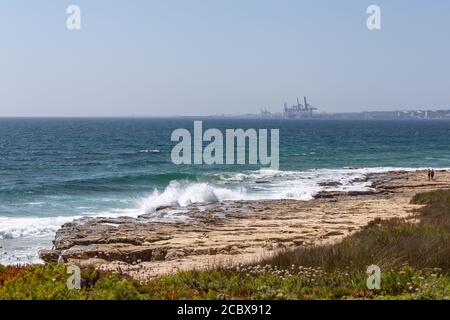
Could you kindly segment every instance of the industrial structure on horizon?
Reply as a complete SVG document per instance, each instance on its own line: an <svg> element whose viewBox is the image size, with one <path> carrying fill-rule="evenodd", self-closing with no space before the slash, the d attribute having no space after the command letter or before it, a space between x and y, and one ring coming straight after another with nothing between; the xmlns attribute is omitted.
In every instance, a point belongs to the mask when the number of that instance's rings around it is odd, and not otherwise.
<svg viewBox="0 0 450 320"><path fill-rule="evenodd" d="M431 120L435 119L444 120L450 120L450 110L440 109L442 110L408 110L386 111L347 112L329 113L316 113L317 108L309 104L306 97L304 97L304 105L301 104L297 97L297 104L289 107L285 102L282 112L272 113L265 108L261 110L261 118L296 119L352 119L356 120L363 119L386 120Z"/></svg>
<svg viewBox="0 0 450 320"><path fill-rule="evenodd" d="M305 95L303 106L300 102L298 97L297 100L297 104L293 105L289 107L286 101L284 104L284 110L282 114L283 118L293 119L297 119L312 118L313 116L313 111L318 109L308 103ZM273 114L266 109L261 110L261 115L264 117L277 117L279 114Z"/></svg>

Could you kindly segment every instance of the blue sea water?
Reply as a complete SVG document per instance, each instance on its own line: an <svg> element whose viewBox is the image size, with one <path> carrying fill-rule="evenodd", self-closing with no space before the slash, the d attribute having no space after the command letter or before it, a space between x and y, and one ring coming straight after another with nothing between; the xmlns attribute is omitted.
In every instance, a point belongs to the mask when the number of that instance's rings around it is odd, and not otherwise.
<svg viewBox="0 0 450 320"><path fill-rule="evenodd" d="M154 119L58 119L0 118L0 263L37 262L37 249L50 246L55 232L62 223L84 216L135 216L145 213L152 213L158 206L171 205L183 207L196 202L203 203L230 200L290 198L304 200L311 199L315 193L325 189L358 190L369 187L360 178L371 172L380 172L395 168L450 168L450 122L444 121L308 121L229 119L202 119L205 130L209 128L227 129L248 128L280 129L280 169L276 170L247 165L225 165L221 166L191 165L176 166L171 161L171 150L176 143L170 140L171 132L179 127L193 130L193 118ZM321 182L340 182L337 186L323 186Z"/></svg>

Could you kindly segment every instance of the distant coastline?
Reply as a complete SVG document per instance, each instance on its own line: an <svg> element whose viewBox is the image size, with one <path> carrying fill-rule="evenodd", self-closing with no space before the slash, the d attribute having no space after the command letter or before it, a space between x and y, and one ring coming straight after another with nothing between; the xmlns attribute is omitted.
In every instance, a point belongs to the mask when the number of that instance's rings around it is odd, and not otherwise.
<svg viewBox="0 0 450 320"><path fill-rule="evenodd" d="M4 116L0 115L0 119L190 119L194 120L209 119L262 119L285 120L368 120L393 121L397 120L402 121L424 121L437 120L450 121L450 108L435 108L433 109L414 109L404 110L382 111L343 112L315 112L310 116L303 118L289 118L284 116L283 112L272 112L265 110L260 113L230 114L192 115L184 115L180 114L156 116L154 115L115 115L109 116L97 115L89 116L81 115L67 116L55 115L33 116Z"/></svg>
<svg viewBox="0 0 450 320"><path fill-rule="evenodd" d="M343 112L334 113L328 112L313 113L307 117L299 117L295 118L287 117L283 112L275 112L273 113L266 110L263 111L259 114L253 114L231 115L224 114L212 115L208 118L232 118L265 119L296 120L369 120L392 121L398 120L399 121L424 121L437 120L450 121L450 108L448 109L422 109L406 110L384 111Z"/></svg>

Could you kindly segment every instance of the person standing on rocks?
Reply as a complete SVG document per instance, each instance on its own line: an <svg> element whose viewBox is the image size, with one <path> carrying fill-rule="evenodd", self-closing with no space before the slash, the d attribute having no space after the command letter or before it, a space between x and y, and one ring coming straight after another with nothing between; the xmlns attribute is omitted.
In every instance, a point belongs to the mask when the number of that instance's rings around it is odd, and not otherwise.
<svg viewBox="0 0 450 320"><path fill-rule="evenodd" d="M431 169L428 169L428 180L431 181Z"/></svg>
<svg viewBox="0 0 450 320"><path fill-rule="evenodd" d="M430 174L431 176L431 180L434 180L435 174L435 173L434 169L432 169Z"/></svg>

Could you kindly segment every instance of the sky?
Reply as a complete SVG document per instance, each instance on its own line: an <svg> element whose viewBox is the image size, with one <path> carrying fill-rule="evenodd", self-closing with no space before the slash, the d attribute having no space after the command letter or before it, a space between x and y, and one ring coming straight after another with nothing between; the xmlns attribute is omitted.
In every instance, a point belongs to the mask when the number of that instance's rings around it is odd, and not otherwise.
<svg viewBox="0 0 450 320"><path fill-rule="evenodd" d="M450 108L450 1L444 0L352 0L159 0L0 0L0 116L161 116L259 113L261 107L280 112L284 101L293 104L297 97L307 96L310 103L323 112L387 110L427 108ZM78 5L81 9L81 30L69 31L66 26L68 5ZM366 25L368 6L373 4L381 8L381 30L369 30Z"/></svg>

